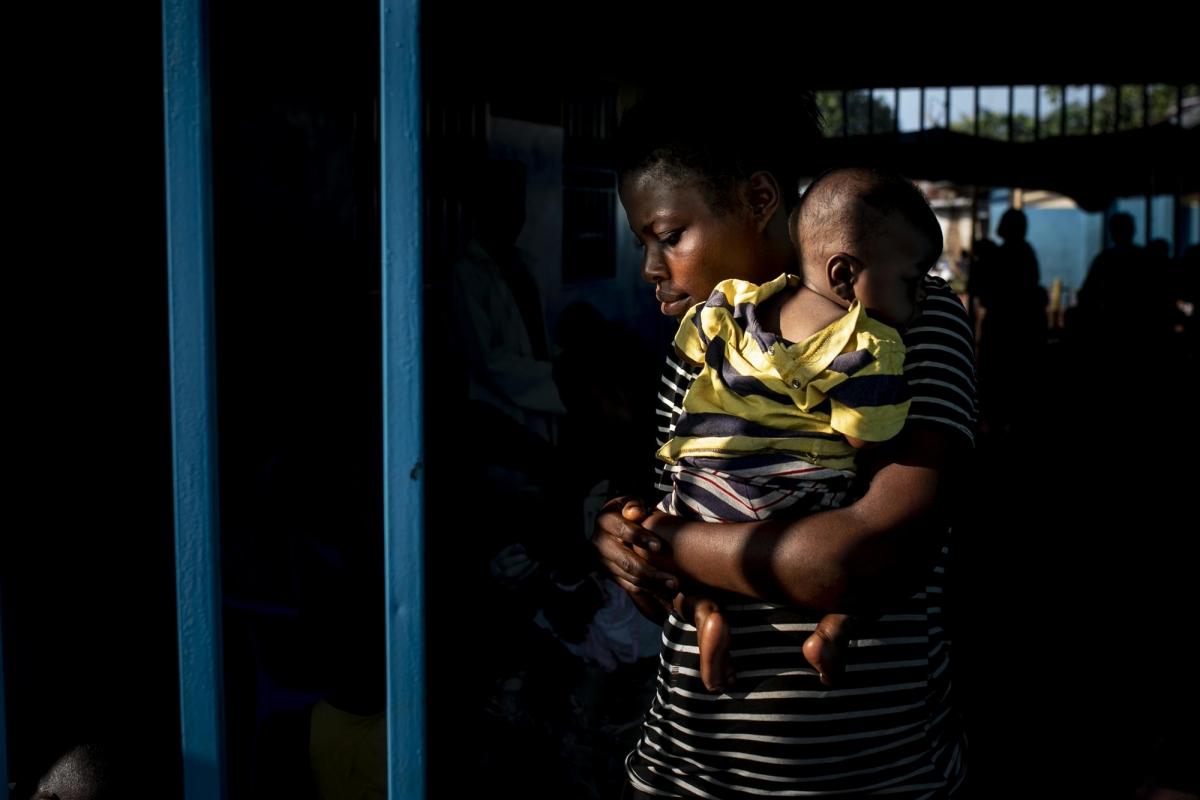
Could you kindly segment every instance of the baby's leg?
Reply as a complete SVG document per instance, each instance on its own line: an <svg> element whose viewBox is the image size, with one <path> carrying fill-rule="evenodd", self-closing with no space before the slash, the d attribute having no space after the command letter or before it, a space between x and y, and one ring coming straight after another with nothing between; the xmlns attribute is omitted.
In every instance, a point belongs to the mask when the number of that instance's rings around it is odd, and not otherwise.
<svg viewBox="0 0 1200 800"><path fill-rule="evenodd" d="M850 615L834 613L823 617L814 631L803 644L802 651L806 659L817 671L823 684L831 687L834 678L838 677L844 669L844 649L849 646L849 639L854 620Z"/></svg>
<svg viewBox="0 0 1200 800"><path fill-rule="evenodd" d="M697 631L701 679L708 691L723 691L733 683L735 676L729 654L731 639L729 627L716 603L710 599L688 597L680 593L675 597L674 606L677 614L692 621Z"/></svg>

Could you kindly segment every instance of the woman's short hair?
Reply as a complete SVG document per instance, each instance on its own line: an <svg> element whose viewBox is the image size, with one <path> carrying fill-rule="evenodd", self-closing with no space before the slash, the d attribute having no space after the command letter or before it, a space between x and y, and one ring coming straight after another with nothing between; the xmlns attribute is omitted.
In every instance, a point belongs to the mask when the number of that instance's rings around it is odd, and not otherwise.
<svg viewBox="0 0 1200 800"><path fill-rule="evenodd" d="M617 167L621 177L650 169L662 169L669 177L697 180L710 204L718 212L733 207L737 183L758 171L771 172L781 187L785 211L790 210L799 199L799 156L820 137L821 123L813 92L804 89L769 95L736 87L716 87L710 82L700 88L672 92L658 91L645 97L623 116L617 134Z"/></svg>

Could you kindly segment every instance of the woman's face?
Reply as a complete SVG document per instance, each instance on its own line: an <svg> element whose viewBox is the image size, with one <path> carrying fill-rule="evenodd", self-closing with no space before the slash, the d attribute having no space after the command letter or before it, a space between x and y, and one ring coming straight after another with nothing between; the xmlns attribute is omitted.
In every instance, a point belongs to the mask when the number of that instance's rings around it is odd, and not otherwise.
<svg viewBox="0 0 1200 800"><path fill-rule="evenodd" d="M652 283L663 314L674 317L682 316L692 305L705 301L719 281L730 277L761 283L776 277L768 259L763 256L763 237L758 223L746 204L737 202L728 210L713 211L698 180L665 176L662 170L652 168L625 177L621 182L619 195L635 237L644 251L642 273L645 280Z"/></svg>

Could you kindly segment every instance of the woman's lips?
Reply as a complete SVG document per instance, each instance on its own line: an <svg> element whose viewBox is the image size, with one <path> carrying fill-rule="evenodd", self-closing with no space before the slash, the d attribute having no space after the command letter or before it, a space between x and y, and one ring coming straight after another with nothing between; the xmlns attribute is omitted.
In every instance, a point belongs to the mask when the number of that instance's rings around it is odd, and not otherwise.
<svg viewBox="0 0 1200 800"><path fill-rule="evenodd" d="M680 316L686 312L690 306L690 297L685 294L682 295L659 291L656 291L655 295L660 304L661 313L668 316Z"/></svg>

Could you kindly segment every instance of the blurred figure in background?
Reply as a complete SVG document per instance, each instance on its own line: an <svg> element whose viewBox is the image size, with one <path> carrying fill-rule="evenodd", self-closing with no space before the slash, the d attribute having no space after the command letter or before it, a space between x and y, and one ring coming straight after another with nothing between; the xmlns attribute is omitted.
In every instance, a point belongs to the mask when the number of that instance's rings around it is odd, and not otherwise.
<svg viewBox="0 0 1200 800"><path fill-rule="evenodd" d="M1026 239L1027 222L1024 213L1017 209L1008 209L1001 218L997 231L1004 243L980 248L976 267L972 272L972 296L977 309L978 364L980 393L984 431L1006 434L1019 422L1025 410L1022 402L1042 366L1046 329L1046 295L1040 284L1039 266L1036 255Z"/></svg>

